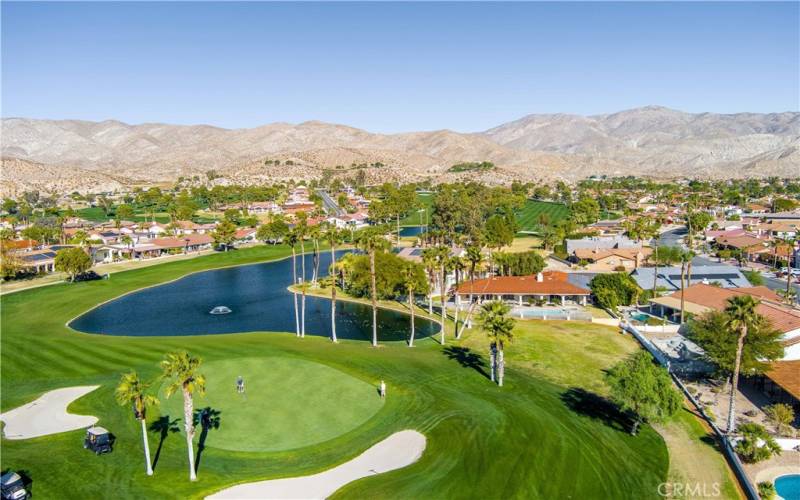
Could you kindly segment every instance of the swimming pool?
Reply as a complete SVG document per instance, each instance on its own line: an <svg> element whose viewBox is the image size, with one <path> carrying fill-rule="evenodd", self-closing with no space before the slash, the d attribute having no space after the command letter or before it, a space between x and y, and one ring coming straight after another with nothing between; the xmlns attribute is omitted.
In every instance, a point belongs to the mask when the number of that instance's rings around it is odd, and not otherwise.
<svg viewBox="0 0 800 500"><path fill-rule="evenodd" d="M576 308L553 308L531 307L517 307L512 310L511 316L516 318L529 319L578 320L586 320L592 318L589 313L583 312Z"/></svg>
<svg viewBox="0 0 800 500"><path fill-rule="evenodd" d="M638 312L630 314L631 319L638 321L642 323L645 323L652 317L644 313Z"/></svg>
<svg viewBox="0 0 800 500"><path fill-rule="evenodd" d="M791 474L778 477L775 481L775 488L778 495L784 499L789 500L793 500L800 499L800 474Z"/></svg>

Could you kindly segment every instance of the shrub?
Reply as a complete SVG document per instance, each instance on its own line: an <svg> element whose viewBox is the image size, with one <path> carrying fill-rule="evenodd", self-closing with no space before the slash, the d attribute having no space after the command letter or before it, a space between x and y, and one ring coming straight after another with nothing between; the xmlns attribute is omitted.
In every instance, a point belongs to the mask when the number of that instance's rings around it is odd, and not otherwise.
<svg viewBox="0 0 800 500"><path fill-rule="evenodd" d="M792 431L792 424L795 418L795 414L793 409L790 405L778 403L766 407L765 410L769 422L775 426L778 435L791 435Z"/></svg>
<svg viewBox="0 0 800 500"><path fill-rule="evenodd" d="M626 271L626 269L624 265L619 265L615 267L614 266L614 271L618 272L622 272Z"/></svg>
<svg viewBox="0 0 800 500"><path fill-rule="evenodd" d="M621 305L630 305L636 302L643 291L636 283L630 275L622 273L614 273L612 274L600 274L594 277L590 283L590 287L599 305L612 310Z"/></svg>
<svg viewBox="0 0 800 500"><path fill-rule="evenodd" d="M745 462L754 463L769 459L775 454L780 454L781 449L775 440L767 431L763 426L755 423L747 423L742 425L738 428L742 438L736 445L735 450Z"/></svg>
<svg viewBox="0 0 800 500"><path fill-rule="evenodd" d="M765 482L761 482L757 484L758 493L762 500L771 500L777 497L777 493L774 484L771 482L767 481Z"/></svg>

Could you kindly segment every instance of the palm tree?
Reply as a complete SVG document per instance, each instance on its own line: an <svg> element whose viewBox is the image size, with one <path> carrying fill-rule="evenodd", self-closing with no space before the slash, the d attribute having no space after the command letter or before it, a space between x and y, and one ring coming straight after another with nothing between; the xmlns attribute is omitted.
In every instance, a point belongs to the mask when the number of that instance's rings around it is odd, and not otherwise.
<svg viewBox="0 0 800 500"><path fill-rule="evenodd" d="M304 244L308 231L307 221L306 217L301 217L300 222L295 229L297 232L301 250L301 303L300 326L300 337L304 339L305 333L305 315L306 293L307 292L305 284L306 284L305 255ZM299 212L304 215L305 215L305 212Z"/></svg>
<svg viewBox="0 0 800 500"><path fill-rule="evenodd" d="M410 336L408 346L412 348L415 336L415 321L414 300L417 275L413 266L406 266L403 271L403 275L404 285L407 291L408 299L408 303L410 314Z"/></svg>
<svg viewBox="0 0 800 500"><path fill-rule="evenodd" d="M317 285L319 269L320 252L319 241L322 235L319 226L309 226L307 232L308 235L312 241L313 247L312 282L312 286L316 287Z"/></svg>
<svg viewBox="0 0 800 500"><path fill-rule="evenodd" d="M188 452L190 481L196 480L196 473L194 461L193 439L195 430L193 422L193 395L196 391L201 395L205 394L205 377L197 371L202 359L192 356L186 351L167 354L161 364L163 379L171 381L164 392L168 398L179 389L182 393L184 402L184 426L186 434Z"/></svg>
<svg viewBox="0 0 800 500"><path fill-rule="evenodd" d="M285 241L290 247L292 251L292 279L291 281L293 288L296 284L297 279L296 262L296 247L298 239L297 231L291 229L286 236ZM293 290L294 305L296 328L296 336L300 337L300 327L297 294Z"/></svg>
<svg viewBox="0 0 800 500"><path fill-rule="evenodd" d="M446 246L442 245L435 248L438 263L440 271L440 288L441 316L441 344L445 345L445 332L446 310L446 305L448 293L447 288L447 274L450 267L450 249Z"/></svg>
<svg viewBox="0 0 800 500"><path fill-rule="evenodd" d="M725 309L727 320L727 325L729 332L734 333L738 332L737 347L733 373L731 377L732 387L730 395L729 408L727 427L727 434L730 435L735 431L735 399L737 391L741 360L745 337L747 336L749 327L758 317L756 310L759 301L752 296L748 295L740 295L728 299L728 304Z"/></svg>
<svg viewBox="0 0 800 500"><path fill-rule="evenodd" d="M372 339L372 346L378 346L377 327L377 298L375 253L384 251L388 247L388 242L378 228L373 227L361 230L356 236L356 243L358 248L364 251L368 254L370 263L370 291L372 307L372 328L373 332Z"/></svg>
<svg viewBox="0 0 800 500"><path fill-rule="evenodd" d="M133 371L122 376L116 390L116 399L121 406L131 404L133 408L135 418L140 421L142 432L146 464L146 472L148 476L152 475L153 471L151 463L149 446L146 427L146 411L148 406L158 405L159 401L156 397L144 393L150 385L141 381L137 373Z"/></svg>
<svg viewBox="0 0 800 500"><path fill-rule="evenodd" d="M454 289L457 291L454 295L454 303L455 307L454 312L454 331L458 339L459 311L457 289L460 282L461 272L465 267L464 259L458 256L453 256L448 260L449 267L455 271L455 276Z"/></svg>
<svg viewBox="0 0 800 500"><path fill-rule="evenodd" d="M478 320L481 327L488 335L490 342L491 381L496 379L499 386L503 386L504 370L504 349L505 343L510 343L513 338L513 330L515 322L509 315L510 307L501 301L491 301L483 304Z"/></svg>
<svg viewBox="0 0 800 500"><path fill-rule="evenodd" d="M694 253L690 251L684 251L680 253L681 269L681 302L680 323L684 325L685 319L685 299L686 277L687 265L689 270L689 278L691 275L691 262L694 256Z"/></svg>
<svg viewBox="0 0 800 500"><path fill-rule="evenodd" d="M344 236L342 232L332 224L325 233L325 237L330 246L331 262L330 273L333 278L331 286L331 339L334 343L337 342L336 329L336 302L337 298L336 279L337 268L336 257L336 247L343 242Z"/></svg>
<svg viewBox="0 0 800 500"><path fill-rule="evenodd" d="M785 240L789 247L789 251L787 259L787 286L785 296L791 305L790 297L792 296L791 292L792 270L792 261L794 257L794 252L793 254L795 240L787 239Z"/></svg>
<svg viewBox="0 0 800 500"><path fill-rule="evenodd" d="M475 273L477 266L481 264L484 259L481 247L477 245L469 245L466 250L466 259L469 263L470 285L469 304L469 308L467 312L467 317L464 322L461 329L457 331L456 338L460 339L464 329L469 320L470 315L473 307L473 300Z"/></svg>
<svg viewBox="0 0 800 500"><path fill-rule="evenodd" d="M437 253L435 248L429 247L422 250L422 261L428 276L430 287L428 298L428 311L429 315L433 315L432 304L433 300L432 297L435 287L436 275L436 271L435 271L437 259Z"/></svg>

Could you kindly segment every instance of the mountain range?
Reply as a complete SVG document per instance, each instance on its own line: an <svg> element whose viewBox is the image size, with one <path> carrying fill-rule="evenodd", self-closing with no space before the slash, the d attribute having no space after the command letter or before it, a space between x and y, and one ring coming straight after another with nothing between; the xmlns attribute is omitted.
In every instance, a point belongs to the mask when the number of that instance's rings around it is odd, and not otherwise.
<svg viewBox="0 0 800 500"><path fill-rule="evenodd" d="M362 168L370 181L431 179L437 182L467 177L495 183L513 180L574 180L591 175L637 175L658 178L696 177L723 178L729 177L800 176L800 113L691 114L662 107L651 106L602 115L534 114L478 133L460 133L448 130L391 134L378 134L347 126L314 121L297 124L275 123L249 129L227 129L205 125L184 126L155 123L132 125L117 121L46 120L22 118L2 119L3 177L0 188L6 196L29 188L56 192L64 189L87 190L97 186L174 181L178 176L201 175L213 169L223 182L251 182L320 177L327 168L346 176ZM456 163L490 161L497 166L491 171L452 173L447 170Z"/></svg>

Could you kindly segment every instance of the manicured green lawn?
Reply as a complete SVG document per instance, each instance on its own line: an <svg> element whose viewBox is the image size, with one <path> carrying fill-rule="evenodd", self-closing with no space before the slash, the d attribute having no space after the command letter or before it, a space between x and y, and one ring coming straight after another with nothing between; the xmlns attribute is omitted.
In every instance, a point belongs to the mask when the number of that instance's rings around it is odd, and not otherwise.
<svg viewBox="0 0 800 500"><path fill-rule="evenodd" d="M377 381L371 384L325 365L294 357L263 357L215 360L204 365L202 371L207 381L206 395L196 397L195 409L208 409L213 418L213 423L204 442L205 446L237 451L274 451L294 449L332 439L362 425L381 409L383 401L376 390ZM162 390L163 412L175 418L183 415L183 401L179 393L166 400ZM240 375L245 382L245 393L238 393L235 388L236 380Z"/></svg>
<svg viewBox="0 0 800 500"><path fill-rule="evenodd" d="M400 226L417 226L424 225L427 216L428 222L430 222L431 216L431 208L433 200L433 194L417 194L417 200L420 207L426 209L426 212L418 212L414 210L405 217L400 220Z"/></svg>
<svg viewBox="0 0 800 500"><path fill-rule="evenodd" d="M546 214L549 219L549 224L554 224L559 221L569 217L569 209L566 205L559 203L541 201L529 199L521 210L517 212L517 221L522 231L538 231L540 225L539 218L541 214Z"/></svg>
<svg viewBox="0 0 800 500"><path fill-rule="evenodd" d="M36 498L198 498L235 483L318 472L348 460L397 430L416 429L428 436L428 447L419 462L404 469L358 481L343 488L336 497L355 498L657 498L657 485L668 477L669 458L663 439L647 426L636 437L630 436L618 415L581 387L600 389L598 371L624 349L588 343L571 351L557 349L557 334L552 332L552 352L576 352L574 363L559 362L533 369L525 364L545 363L511 347L505 388L494 387L486 378L485 341L479 333L444 347L429 339L412 349L399 342L371 349L367 342L347 341L334 344L322 337L297 338L292 334L260 333L182 337L135 338L80 334L65 327L66 322L98 303L142 287L180 277L191 271L286 256L286 247L258 247L117 273L110 280L43 287L2 297L2 410L7 410L34 399L45 390L94 382L102 387L72 404L69 411L94 415L118 437L115 452L98 458L81 447L82 430L23 441L2 440L2 467L25 471L33 480L32 489ZM176 429L171 400L149 414L150 440L156 464L153 478L144 475L140 430L128 407L117 406L112 393L120 374L133 368L150 381L158 376L157 364L166 351L187 349L203 358L209 374L227 371L219 383L210 384L209 401L230 390L226 363L251 363L242 359L299 359L323 365L369 385L386 379L389 397L371 418L350 431L336 421L319 424L332 427L318 432L337 437L301 448L278 451L231 451L216 445L212 429L198 458L198 482L188 482L185 442ZM289 396L296 395L298 402L281 402L298 421L320 411L320 401L304 397L319 383L319 374L303 377L308 368L286 366L293 374L282 379ZM267 402L262 426L280 421ZM227 410L222 407L221 426L226 425ZM544 350L546 344L532 344L533 351ZM249 391L255 390L254 379L247 377ZM568 331L563 342L573 341Z"/></svg>

